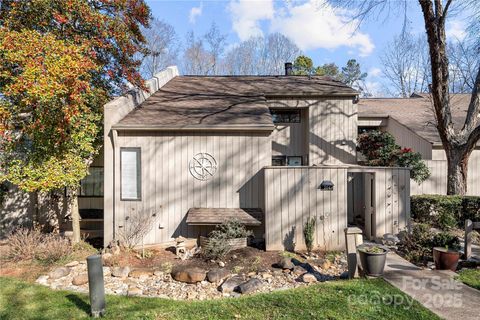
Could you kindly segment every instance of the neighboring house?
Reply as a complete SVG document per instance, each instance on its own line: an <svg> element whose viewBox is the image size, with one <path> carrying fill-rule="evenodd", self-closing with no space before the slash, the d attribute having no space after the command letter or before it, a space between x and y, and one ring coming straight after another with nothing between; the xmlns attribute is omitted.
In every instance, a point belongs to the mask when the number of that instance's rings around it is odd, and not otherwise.
<svg viewBox="0 0 480 320"><path fill-rule="evenodd" d="M316 217L315 247L328 250L344 250L344 229L349 224L358 224L369 238L381 237L386 233L396 233L408 227L410 211L409 192L410 187L409 170L405 168L360 167L356 164L357 106L358 93L342 83L326 77L289 76L179 76L176 67L170 67L148 82L149 92L132 92L105 105L103 151L83 181L79 205L83 214L103 212L103 228L93 227L103 234L105 244L134 227L142 216L152 225L142 243L147 244L167 243L179 236L195 238L208 233L214 226L229 217L236 217L252 228L257 238L265 239L266 250L304 249L303 226L309 217ZM84 229L92 226L86 222Z"/></svg>
<svg viewBox="0 0 480 320"><path fill-rule="evenodd" d="M446 156L436 128L432 103L428 94L414 94L409 98L383 98L361 99L358 105L358 124L359 132L371 129L377 129L389 132L393 135L400 146L411 148L422 155L431 171L431 177L421 184L411 181L411 194L446 194L447 186L447 165ZM480 196L480 144L477 144L469 159L468 168L467 194ZM455 126L459 129L463 126L471 96L470 94L450 94L452 118Z"/></svg>

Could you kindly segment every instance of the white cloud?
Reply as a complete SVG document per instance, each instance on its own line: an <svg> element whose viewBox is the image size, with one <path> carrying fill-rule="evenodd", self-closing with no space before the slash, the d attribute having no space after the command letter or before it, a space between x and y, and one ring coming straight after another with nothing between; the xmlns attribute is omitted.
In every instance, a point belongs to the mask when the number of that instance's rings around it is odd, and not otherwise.
<svg viewBox="0 0 480 320"><path fill-rule="evenodd" d="M232 25L233 29L241 40L246 40L253 36L262 36L263 32L260 23L265 21L270 23L270 32L279 32L291 39L303 50L323 48L328 49L334 49L344 46L357 50L362 57L370 55L375 47L370 36L355 29L355 22L351 20L350 13L345 10L336 10L325 0L310 0L301 3L295 2L287 2L282 6L274 6L273 0L256 1L244 0L232 0L228 6L232 19Z"/></svg>
<svg viewBox="0 0 480 320"><path fill-rule="evenodd" d="M452 21L447 22L446 31L447 38L451 40L455 39L456 40L463 40L466 36L466 30L464 23L460 21L456 20L452 20Z"/></svg>
<svg viewBox="0 0 480 320"><path fill-rule="evenodd" d="M203 7L203 3L200 3L200 6L196 7L192 7L189 14L189 22L193 24L195 24L197 17L201 16L202 15Z"/></svg>
<svg viewBox="0 0 480 320"><path fill-rule="evenodd" d="M381 69L376 67L372 67L368 72L368 76L377 77L381 75L382 73Z"/></svg>
<svg viewBox="0 0 480 320"><path fill-rule="evenodd" d="M343 46L357 48L360 56L367 56L373 52L374 45L369 35L361 32L355 29L355 24L351 21L346 11L336 10L324 0L310 0L307 2L296 6L292 5L287 7L283 14L277 16L272 20L271 31L275 32L279 32L287 36L303 50L322 48L329 49L334 49Z"/></svg>
<svg viewBox="0 0 480 320"><path fill-rule="evenodd" d="M233 29L242 41L254 36L262 36L263 33L259 23L262 20L269 20L273 18L274 12L273 0L258 1L238 0L230 1L229 8L232 18Z"/></svg>

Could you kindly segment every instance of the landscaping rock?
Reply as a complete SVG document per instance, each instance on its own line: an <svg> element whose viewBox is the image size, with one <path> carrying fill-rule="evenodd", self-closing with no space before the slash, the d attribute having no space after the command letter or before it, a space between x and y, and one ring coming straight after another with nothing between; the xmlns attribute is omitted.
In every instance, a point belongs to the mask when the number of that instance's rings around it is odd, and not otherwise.
<svg viewBox="0 0 480 320"><path fill-rule="evenodd" d="M219 267L223 268L224 266L225 268L225 263L221 261L218 262Z"/></svg>
<svg viewBox="0 0 480 320"><path fill-rule="evenodd" d="M305 283L313 283L318 281L315 275L311 273L306 273L302 275L301 280Z"/></svg>
<svg viewBox="0 0 480 320"><path fill-rule="evenodd" d="M254 292L258 290L263 286L263 282L260 280L256 278L253 278L243 283L238 286L238 291L243 294L246 294Z"/></svg>
<svg viewBox="0 0 480 320"><path fill-rule="evenodd" d="M154 272L152 269L135 269L129 272L129 277L137 278L153 276Z"/></svg>
<svg viewBox="0 0 480 320"><path fill-rule="evenodd" d="M103 267L103 273L104 277L108 277L111 276L111 271L110 267Z"/></svg>
<svg viewBox="0 0 480 320"><path fill-rule="evenodd" d="M70 262L66 264L65 263L65 267L70 267L68 268L74 267L80 264L79 263L78 261L73 261L71 262Z"/></svg>
<svg viewBox="0 0 480 320"><path fill-rule="evenodd" d="M67 276L70 272L70 269L66 267L59 267L50 272L48 276L49 276L49 278L54 280L57 279Z"/></svg>
<svg viewBox="0 0 480 320"><path fill-rule="evenodd" d="M194 283L202 281L206 278L206 271L200 268L196 267L178 267L173 270L171 274L173 278L177 281L189 283Z"/></svg>
<svg viewBox="0 0 480 320"><path fill-rule="evenodd" d="M286 258L282 258L279 262L277 262L278 267L280 267L282 269L287 269L291 270L294 269L295 265L293 263L291 258L285 257Z"/></svg>
<svg viewBox="0 0 480 320"><path fill-rule="evenodd" d="M43 276L39 276L35 282L39 284L46 285L48 282L49 276L45 275L41 275Z"/></svg>
<svg viewBox="0 0 480 320"><path fill-rule="evenodd" d="M332 262L331 261L327 259L328 260L325 260L322 266L322 268L326 270L327 269L328 269L332 266Z"/></svg>
<svg viewBox="0 0 480 320"><path fill-rule="evenodd" d="M124 267L114 267L112 270L112 276L114 277L123 278L127 278L130 272L130 267L126 266Z"/></svg>
<svg viewBox="0 0 480 320"><path fill-rule="evenodd" d="M230 275L229 271L223 268L218 268L210 270L207 274L207 278L209 282L214 283L218 283L222 281Z"/></svg>
<svg viewBox="0 0 480 320"><path fill-rule="evenodd" d="M136 287L129 287L127 293L128 296L138 296L143 294L143 291L140 289Z"/></svg>
<svg viewBox="0 0 480 320"><path fill-rule="evenodd" d="M164 272L160 270L155 270L153 274L155 275L153 276L156 276L160 277L164 276Z"/></svg>
<svg viewBox="0 0 480 320"><path fill-rule="evenodd" d="M237 289L240 284L244 283L245 279L243 277L239 276L235 276L233 277L232 277L223 282L223 284L219 287L219 291L220 291L223 293L231 293Z"/></svg>
<svg viewBox="0 0 480 320"><path fill-rule="evenodd" d="M82 274L75 276L72 280L72 284L78 286L83 285L87 283L88 283L88 275L86 274Z"/></svg>
<svg viewBox="0 0 480 320"><path fill-rule="evenodd" d="M298 276L303 274L308 271L307 270L301 266L295 266L293 269L293 274L297 275Z"/></svg>

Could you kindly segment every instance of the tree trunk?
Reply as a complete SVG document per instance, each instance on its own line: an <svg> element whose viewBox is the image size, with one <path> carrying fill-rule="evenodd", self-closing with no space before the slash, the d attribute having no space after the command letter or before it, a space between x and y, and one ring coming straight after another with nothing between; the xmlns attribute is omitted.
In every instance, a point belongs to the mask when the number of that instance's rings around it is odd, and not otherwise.
<svg viewBox="0 0 480 320"><path fill-rule="evenodd" d="M71 199L72 203L71 204L71 214L72 224L73 238L72 240L74 245L81 241L80 228L80 218L78 202L78 190L73 190L72 192Z"/></svg>
<svg viewBox="0 0 480 320"><path fill-rule="evenodd" d="M465 195L467 191L467 181L468 165L468 161L470 154L465 148L460 147L456 147L447 152L448 173L447 176L447 195Z"/></svg>

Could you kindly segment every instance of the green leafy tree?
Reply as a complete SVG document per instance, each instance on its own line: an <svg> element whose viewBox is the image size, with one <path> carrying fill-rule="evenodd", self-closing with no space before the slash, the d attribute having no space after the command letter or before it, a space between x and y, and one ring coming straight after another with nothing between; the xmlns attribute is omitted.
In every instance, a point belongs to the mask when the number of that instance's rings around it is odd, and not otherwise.
<svg viewBox="0 0 480 320"><path fill-rule="evenodd" d="M126 89L128 83L145 88L138 70L140 63L133 54L144 51L144 39L140 31L140 26L148 26L150 12L144 1L64 0L35 0L25 1L3 0L0 4L0 58L2 62L0 69L0 157L0 182L9 181L29 192L45 192L67 187L73 189L72 206L72 217L74 229L74 243L80 240L78 206L76 194L80 180L87 174L87 169L100 146L102 115L102 106L109 99Z"/></svg>
<svg viewBox="0 0 480 320"><path fill-rule="evenodd" d="M327 76L340 80L341 76L339 68L335 63L327 63L322 65L315 68L315 73L318 75L323 76Z"/></svg>
<svg viewBox="0 0 480 320"><path fill-rule="evenodd" d="M314 71L313 62L311 58L307 56L303 55L301 55L296 58L293 65L294 70L294 74L299 75L310 75L315 72Z"/></svg>
<svg viewBox="0 0 480 320"><path fill-rule="evenodd" d="M372 130L361 134L358 137L358 149L366 158L366 165L373 166L403 167L407 167L411 168L411 178L418 183L425 181L430 176L430 172L424 161L421 158L420 153L416 152L409 148L402 148L396 144L395 139L390 133L376 130Z"/></svg>
<svg viewBox="0 0 480 320"><path fill-rule="evenodd" d="M348 59L346 66L342 67L341 76L342 81L346 84L352 86L359 86L360 82L364 81L368 74L364 72L361 71L361 67L359 63L354 59L350 59L349 61Z"/></svg>

